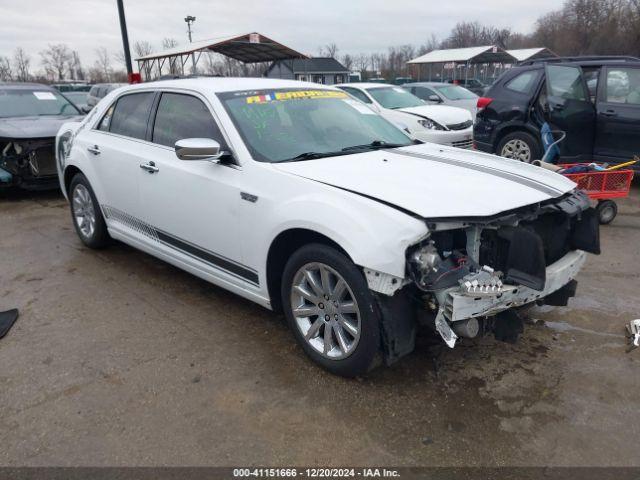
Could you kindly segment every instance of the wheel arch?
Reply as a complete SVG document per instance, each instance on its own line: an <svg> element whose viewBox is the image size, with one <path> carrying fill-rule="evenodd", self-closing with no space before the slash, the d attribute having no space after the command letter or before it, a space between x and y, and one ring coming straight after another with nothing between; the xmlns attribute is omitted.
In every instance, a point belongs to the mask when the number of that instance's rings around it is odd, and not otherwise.
<svg viewBox="0 0 640 480"><path fill-rule="evenodd" d="M286 263L291 254L303 246L313 243L318 243L332 247L353 261L352 257L348 253L342 246L327 236L314 230L303 228L290 228L279 233L271 243L268 251L266 265L266 272L267 288L273 310L278 312L282 311L282 306L280 298L281 278Z"/></svg>
<svg viewBox="0 0 640 480"><path fill-rule="evenodd" d="M540 136L540 131L529 125L524 123L519 123L517 124L511 124L505 125L500 128L496 130L493 143L493 148L495 153L498 154L498 146L502 139L507 135L516 132L524 132L532 135L542 149L542 143L539 138Z"/></svg>
<svg viewBox="0 0 640 480"><path fill-rule="evenodd" d="M73 165L69 165L64 169L63 182L65 191L68 198L69 194L69 189L71 182L75 175L79 173L84 173L77 166Z"/></svg>

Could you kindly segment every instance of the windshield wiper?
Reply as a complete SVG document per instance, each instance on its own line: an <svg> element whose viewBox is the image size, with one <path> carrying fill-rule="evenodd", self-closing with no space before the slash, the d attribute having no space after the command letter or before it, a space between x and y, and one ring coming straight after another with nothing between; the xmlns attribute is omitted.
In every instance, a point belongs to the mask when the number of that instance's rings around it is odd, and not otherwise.
<svg viewBox="0 0 640 480"><path fill-rule="evenodd" d="M369 144L357 145L343 148L342 151L344 152L356 150L369 150L387 148L397 148L401 147L408 146L407 144L394 143L390 143L383 141L375 140Z"/></svg>
<svg viewBox="0 0 640 480"><path fill-rule="evenodd" d="M344 152L317 152L312 151L308 152L305 152L291 158L282 160L277 163L293 162L316 159L344 154Z"/></svg>

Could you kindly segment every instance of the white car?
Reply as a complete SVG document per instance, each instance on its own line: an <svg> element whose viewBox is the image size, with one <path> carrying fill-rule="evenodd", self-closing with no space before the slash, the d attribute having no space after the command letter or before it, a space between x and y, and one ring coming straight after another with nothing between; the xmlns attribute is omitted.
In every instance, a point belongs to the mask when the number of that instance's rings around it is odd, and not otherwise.
<svg viewBox="0 0 640 480"><path fill-rule="evenodd" d="M473 145L473 120L470 112L461 108L442 105L430 105L401 87L397 86L374 83L350 83L336 86L369 106L385 118L405 130L414 138L424 142L428 142L470 149Z"/></svg>
<svg viewBox="0 0 640 480"><path fill-rule="evenodd" d="M537 301L565 305L575 289L573 279L585 261L585 251L598 253L598 223L585 196L566 178L541 168L486 154L433 144L417 144L398 128L340 90L303 82L244 78L202 78L147 83L125 87L106 96L82 122L63 124L56 142L60 186L70 202L71 218L82 243L91 248L102 248L115 238L271 309L284 312L298 342L313 360L335 374L350 376L365 374L379 357L390 363L413 350L417 325L431 326L452 347L458 336L471 337L492 331L505 340L517 335L517 321L504 311Z"/></svg>

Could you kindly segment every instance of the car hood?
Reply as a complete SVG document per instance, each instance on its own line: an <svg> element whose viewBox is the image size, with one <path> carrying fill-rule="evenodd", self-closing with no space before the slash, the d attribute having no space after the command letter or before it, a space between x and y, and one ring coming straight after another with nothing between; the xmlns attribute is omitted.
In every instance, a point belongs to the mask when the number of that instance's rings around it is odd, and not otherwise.
<svg viewBox="0 0 640 480"><path fill-rule="evenodd" d="M82 116L76 115L65 115L63 116L38 116L22 117L0 118L0 138L22 139L37 138L55 137L60 127L66 122L82 119Z"/></svg>
<svg viewBox="0 0 640 480"><path fill-rule="evenodd" d="M277 170L346 190L388 204L424 218L485 217L496 215L506 211L558 197L574 189L575 184L561 175L539 167L487 154L432 144L424 144L392 150L383 150L298 162L274 164Z"/></svg>
<svg viewBox="0 0 640 480"><path fill-rule="evenodd" d="M461 108L443 105L423 105L425 106L412 107L399 109L394 111L399 111L425 118L428 118L442 125L452 125L462 123L471 120L471 114L466 110Z"/></svg>

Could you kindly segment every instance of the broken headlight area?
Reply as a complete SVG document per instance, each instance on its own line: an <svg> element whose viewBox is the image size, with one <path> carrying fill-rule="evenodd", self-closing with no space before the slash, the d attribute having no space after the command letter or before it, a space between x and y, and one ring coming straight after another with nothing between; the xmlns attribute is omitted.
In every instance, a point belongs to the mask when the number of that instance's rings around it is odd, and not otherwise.
<svg viewBox="0 0 640 480"><path fill-rule="evenodd" d="M481 219L449 219L429 221L430 236L407 251L407 271L418 293L412 296L421 303L423 311L431 315L429 323L435 327L449 346L453 346L457 336L473 337L483 330L478 326L484 319L495 316L507 310L536 302L554 305L566 305L567 299L575 294L575 276L584 262L585 252L600 254L599 227L596 213L583 193L575 192L560 199L511 211L494 217Z"/></svg>
<svg viewBox="0 0 640 480"><path fill-rule="evenodd" d="M0 167L6 174L7 182L14 185L27 184L37 184L55 179L57 173L54 149L55 139L25 140L0 140Z"/></svg>

